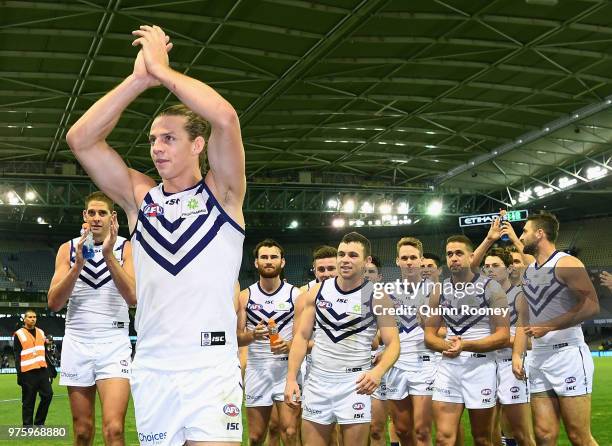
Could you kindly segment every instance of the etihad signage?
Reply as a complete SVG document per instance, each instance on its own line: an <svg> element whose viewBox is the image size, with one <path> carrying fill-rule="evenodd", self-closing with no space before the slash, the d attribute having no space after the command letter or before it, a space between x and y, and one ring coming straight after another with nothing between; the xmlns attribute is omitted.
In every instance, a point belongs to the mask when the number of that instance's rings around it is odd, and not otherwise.
<svg viewBox="0 0 612 446"><path fill-rule="evenodd" d="M459 226L464 227L484 225L489 225L499 216L499 212L494 213L480 214L459 217ZM502 221L508 221L513 222L526 220L528 216L528 210L513 210L507 212Z"/></svg>

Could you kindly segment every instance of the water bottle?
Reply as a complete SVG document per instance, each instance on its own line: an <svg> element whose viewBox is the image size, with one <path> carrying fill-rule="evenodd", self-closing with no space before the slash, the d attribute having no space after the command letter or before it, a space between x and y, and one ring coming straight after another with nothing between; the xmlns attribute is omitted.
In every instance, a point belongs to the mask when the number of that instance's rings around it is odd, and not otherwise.
<svg viewBox="0 0 612 446"><path fill-rule="evenodd" d="M94 250L94 246L93 233L89 232L85 240L82 248L83 258L86 260L93 259L95 254ZM86 228L89 227L85 223L81 231L82 236Z"/></svg>
<svg viewBox="0 0 612 446"><path fill-rule="evenodd" d="M503 234L500 239L502 241L507 242L511 240L507 234ZM501 221L502 223L508 221L508 217L507 214L503 214L505 215L501 216Z"/></svg>
<svg viewBox="0 0 612 446"><path fill-rule="evenodd" d="M277 324L275 323L274 319L269 319L268 324L269 338L270 346L280 341L280 337Z"/></svg>

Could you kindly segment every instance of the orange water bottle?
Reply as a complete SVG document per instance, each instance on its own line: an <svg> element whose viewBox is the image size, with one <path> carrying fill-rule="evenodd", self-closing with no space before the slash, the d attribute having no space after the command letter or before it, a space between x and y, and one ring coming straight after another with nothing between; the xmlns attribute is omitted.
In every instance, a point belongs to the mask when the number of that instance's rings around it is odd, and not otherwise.
<svg viewBox="0 0 612 446"><path fill-rule="evenodd" d="M271 345L278 342L280 339L280 337L278 333L278 329L277 325L274 320L275 319L269 319L268 324L269 340Z"/></svg>

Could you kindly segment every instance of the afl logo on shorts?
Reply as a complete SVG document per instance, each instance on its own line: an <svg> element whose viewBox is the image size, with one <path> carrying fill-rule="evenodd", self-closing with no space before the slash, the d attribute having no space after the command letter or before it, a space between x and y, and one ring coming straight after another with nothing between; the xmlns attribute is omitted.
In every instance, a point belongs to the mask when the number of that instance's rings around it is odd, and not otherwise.
<svg viewBox="0 0 612 446"><path fill-rule="evenodd" d="M486 389L481 390L481 394L485 396L491 395L492 392L491 389L486 388Z"/></svg>
<svg viewBox="0 0 612 446"><path fill-rule="evenodd" d="M239 416L240 412L239 408L235 405L231 403L228 403L230 404L226 404L223 408L223 411L225 415L232 417Z"/></svg>
<svg viewBox="0 0 612 446"><path fill-rule="evenodd" d="M354 410L363 410L365 408L365 404L360 402L356 402L358 403L353 404L353 406L352 406Z"/></svg>
<svg viewBox="0 0 612 446"><path fill-rule="evenodd" d="M146 217L152 218L155 217L163 215L163 207L156 203L152 203L145 206L145 207L143 211Z"/></svg>
<svg viewBox="0 0 612 446"><path fill-rule="evenodd" d="M510 388L510 392L515 393L519 392L519 387L515 386L514 386Z"/></svg>
<svg viewBox="0 0 612 446"><path fill-rule="evenodd" d="M576 382L576 378L572 376L573 377L569 377L565 379L565 381L568 385L569 384Z"/></svg>
<svg viewBox="0 0 612 446"><path fill-rule="evenodd" d="M324 309L328 309L332 307L332 303L328 301L324 300L320 300L317 305L320 308Z"/></svg>
<svg viewBox="0 0 612 446"><path fill-rule="evenodd" d="M120 363L123 366L128 366L128 361L126 360L121 360Z"/></svg>

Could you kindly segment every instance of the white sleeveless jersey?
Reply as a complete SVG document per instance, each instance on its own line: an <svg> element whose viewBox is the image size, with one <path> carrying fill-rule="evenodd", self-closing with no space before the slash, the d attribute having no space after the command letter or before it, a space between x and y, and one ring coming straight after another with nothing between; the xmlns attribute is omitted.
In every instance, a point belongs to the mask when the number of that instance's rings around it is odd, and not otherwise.
<svg viewBox="0 0 612 446"><path fill-rule="evenodd" d="M522 291L522 287L512 285L506 292L507 297L508 301L510 325L510 331L511 337L515 336L516 332L516 327L518 320L518 313L516 307L516 300ZM500 359L512 358L512 348L504 348L497 350L497 357Z"/></svg>
<svg viewBox="0 0 612 446"><path fill-rule="evenodd" d="M227 215L202 179L194 186L181 192L170 194L164 192L162 183L151 189L145 197L139 211L138 220L132 238L138 304L135 323L138 338L134 367L159 370L187 370L206 367L225 361L235 361L237 354L236 325L237 320L233 301L234 289L238 276L241 261L244 230Z"/></svg>
<svg viewBox="0 0 612 446"><path fill-rule="evenodd" d="M472 281L467 283L454 284L451 278L446 279L443 284L440 299L440 306L446 309L454 309L450 311L444 311L443 317L448 328L446 337L459 336L467 340L477 340L491 335L490 317L485 314L470 314L471 309L485 309L490 307L490 296L493 291L503 292L500 285L496 282L482 275L476 274Z"/></svg>
<svg viewBox="0 0 612 446"><path fill-rule="evenodd" d="M332 278L322 282L321 286L315 300L315 326L314 345L312 349L312 370L335 374L369 370L371 363L371 345L377 330L377 322L372 310L373 284L367 280L357 288L347 292L341 291L337 284L337 278Z"/></svg>
<svg viewBox="0 0 612 446"><path fill-rule="evenodd" d="M269 319L275 320L280 337L284 340L288 341L292 339L292 334L294 318L294 307L295 299L299 293L299 289L292 285L281 281L280 287L274 292L270 294L266 293L257 282L248 287L249 297L246 308L246 329L252 331L262 319L267 326ZM248 364L264 363L276 360L287 360L288 355L275 355L271 352L269 339L263 339L252 342L248 347Z"/></svg>
<svg viewBox="0 0 612 446"><path fill-rule="evenodd" d="M401 314L396 316L398 327L400 342L400 355L398 360L394 366L401 369L406 368L410 369L415 360L410 358L416 354L434 353L425 346L424 337L424 331L421 326L419 316L420 308L428 305L430 296L434 289L434 282L426 279L406 288L403 293L397 293L390 296L396 308L401 310ZM402 360L407 360L411 359L410 364L403 364Z"/></svg>
<svg viewBox="0 0 612 446"><path fill-rule="evenodd" d="M120 335L128 336L129 320L128 307L126 302L119 292L114 282L102 253L102 244L94 246L94 258L86 260L72 291L67 307L65 330L66 334L80 341L89 343L108 342L108 338ZM123 265L123 250L127 240L122 237L118 237L113 249L113 253L121 265ZM74 266L76 251L80 237L70 240L70 266Z"/></svg>
<svg viewBox="0 0 612 446"><path fill-rule="evenodd" d="M539 266L535 263L528 266L524 274L522 288L529 306L529 323L533 326L546 326L547 321L565 314L576 305L576 300L569 288L558 280L555 275L555 268L559 260L569 254L555 251L543 265ZM532 338L532 349L560 348L561 344L572 345L578 345L584 342L584 338L580 323L578 325L564 329L552 331L540 338Z"/></svg>
<svg viewBox="0 0 612 446"><path fill-rule="evenodd" d="M307 290L309 290L311 289L319 283L317 279L313 279L307 283Z"/></svg>

